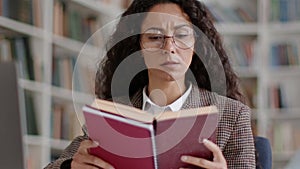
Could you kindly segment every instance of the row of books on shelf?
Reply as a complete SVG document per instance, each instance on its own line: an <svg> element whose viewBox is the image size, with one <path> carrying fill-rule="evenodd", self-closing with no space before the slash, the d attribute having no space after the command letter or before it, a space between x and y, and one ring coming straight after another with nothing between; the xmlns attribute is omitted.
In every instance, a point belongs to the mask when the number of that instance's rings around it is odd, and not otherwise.
<svg viewBox="0 0 300 169"><path fill-rule="evenodd" d="M236 66L243 67L252 67L257 65L257 55L258 57L257 48L257 42L254 40L239 40L235 42L228 42L226 43L227 47L226 48L228 53L230 57L231 63ZM273 66L288 66L299 65L300 63L300 44L297 42L274 42L271 47L270 50L270 65Z"/></svg>
<svg viewBox="0 0 300 169"><path fill-rule="evenodd" d="M43 57L40 52L38 46L34 47L38 42L28 37L20 36L15 37L5 38L0 38L0 61L16 61L18 66L19 73L19 77L24 79L38 81L42 81L42 63ZM54 50L52 73L52 84L56 86L61 87L68 89L72 89L72 77L76 62L77 58L73 53L73 55L66 52L59 54L62 52L57 52ZM85 80L80 80L81 77L85 77L83 69L79 69L79 65L77 71L83 71L76 74L78 77L74 78L75 88L76 86L76 91L82 91L81 89L86 88Z"/></svg>
<svg viewBox="0 0 300 169"><path fill-rule="evenodd" d="M300 21L300 10L299 12L300 4L300 0L272 0L270 1L270 5L271 11L270 9L271 15L271 21L278 21L282 22L293 21Z"/></svg>
<svg viewBox="0 0 300 169"><path fill-rule="evenodd" d="M36 95L32 92L27 90L23 90L24 92L23 96L24 96L25 107L26 117L26 124L27 134L30 135L36 135L40 134L39 127L37 119L37 114L39 109L37 104L39 99L39 95Z"/></svg>
<svg viewBox="0 0 300 169"><path fill-rule="evenodd" d="M84 59L78 59L79 57L74 53L70 52L58 47L54 46L53 50L54 52L52 63L52 85L66 89L75 91L80 92L85 92L89 91L89 86L91 82L90 76L92 76L92 74L87 70L86 65L83 64L85 63L79 63ZM91 93L86 93L89 94Z"/></svg>
<svg viewBox="0 0 300 169"><path fill-rule="evenodd" d="M250 67L255 66L257 49L257 45L256 41L252 40L240 40L236 42L228 43L227 48L227 50L230 56L231 63L234 65L242 67Z"/></svg>
<svg viewBox="0 0 300 169"><path fill-rule="evenodd" d="M85 41L95 32L96 32L98 26L97 15L90 13L83 15L81 11L78 11L78 9L69 7L64 1L60 0L56 0L55 2L54 0L53 25L53 30L54 34L55 34L71 38L80 41Z"/></svg>
<svg viewBox="0 0 300 169"><path fill-rule="evenodd" d="M257 14L256 7L252 7L254 8L252 9L249 7L239 6L231 7L227 7L220 5L216 3L208 3L207 6L209 9L213 17L213 19L217 22L256 22L257 20Z"/></svg>
<svg viewBox="0 0 300 169"><path fill-rule="evenodd" d="M81 126L76 114L76 113L73 107L73 104L69 103L70 104L64 104L58 103L53 101L52 107L51 118L51 134L52 138L56 139L71 140L75 137L79 135L81 132Z"/></svg>
<svg viewBox="0 0 300 169"><path fill-rule="evenodd" d="M286 93L284 91L284 87L282 85L278 84L274 84L269 86L268 94L268 98L269 104L268 104L270 108L285 108L287 107L286 98Z"/></svg>
<svg viewBox="0 0 300 169"><path fill-rule="evenodd" d="M72 89L72 74L75 67L76 62L76 58L74 57L54 57L53 59L53 63L52 84L55 86L62 87L66 89Z"/></svg>
<svg viewBox="0 0 300 169"><path fill-rule="evenodd" d="M297 124L297 120L293 121L287 121L273 122L271 127L269 127L270 130L268 134L268 138L270 138L270 141L272 146L272 150L275 154L276 153L293 152L298 149L300 149L300 131L299 133L300 127L298 122Z"/></svg>
<svg viewBox="0 0 300 169"><path fill-rule="evenodd" d="M81 15L82 12L75 9L69 8L69 3L73 2L62 0L53 0L54 5L53 10L53 19L54 25L53 29L55 34L62 35L66 35L69 37L79 40L86 40L91 34L94 30L96 22L96 17L100 13L94 15L84 16ZM14 20L39 27L42 27L43 23L43 0L0 0L0 15ZM91 0L92 4L99 5L113 5L118 6L121 8L127 8L132 1L133 0Z"/></svg>
<svg viewBox="0 0 300 169"><path fill-rule="evenodd" d="M13 60L17 61L19 67L19 71L20 77L26 79L33 80L37 79L35 74L34 69L37 65L34 64L33 59L31 48L30 39L27 37L21 37L15 36L17 37L5 38L0 39L0 60L5 61L13 61Z"/></svg>
<svg viewBox="0 0 300 169"><path fill-rule="evenodd" d="M289 113L289 108L291 108L290 110L294 109L299 107L298 103L298 99L297 99L300 93L299 89L298 91L298 87L300 84L300 80L296 78L294 79L284 80L280 82L268 84L267 87L267 104L268 108L275 109L279 109L286 110L288 111L279 111L282 112ZM258 82L258 77L247 77L243 78L240 78L240 83L242 91L246 98L246 104L252 108L257 108L258 104L257 98Z"/></svg>
<svg viewBox="0 0 300 169"><path fill-rule="evenodd" d="M23 22L29 24L34 25L38 27L42 27L42 0L0 0L0 15L8 18Z"/></svg>
<svg viewBox="0 0 300 169"><path fill-rule="evenodd" d="M275 44L272 45L270 54L271 54L270 58L270 62L272 66L278 66L287 65L285 66L292 65L299 65L299 61L300 53L299 48L300 50L300 45L299 43L287 42L283 42Z"/></svg>
<svg viewBox="0 0 300 169"><path fill-rule="evenodd" d="M51 117L51 127L50 125L51 133L51 137L55 139L59 139L70 140L77 136L81 133L81 127L80 123L78 119L72 103L58 102L59 99L52 100ZM38 114L40 110L39 107L39 95L30 91L24 90L24 99L25 103L27 134L30 135L37 135L41 134L40 129L40 125L38 119Z"/></svg>
<svg viewBox="0 0 300 169"><path fill-rule="evenodd" d="M268 85L268 104L269 108L276 108L274 109L283 108L291 108L291 109L295 108L299 108L299 98L300 93L299 89L300 81L298 77L293 77L293 76L288 79L281 79L281 81L280 82L272 83Z"/></svg>

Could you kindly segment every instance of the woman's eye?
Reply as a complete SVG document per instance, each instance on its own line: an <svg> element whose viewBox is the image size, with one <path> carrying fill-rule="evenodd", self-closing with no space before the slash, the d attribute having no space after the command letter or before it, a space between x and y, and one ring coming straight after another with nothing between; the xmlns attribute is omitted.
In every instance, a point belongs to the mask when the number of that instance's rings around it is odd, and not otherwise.
<svg viewBox="0 0 300 169"><path fill-rule="evenodd" d="M147 39L155 41L158 40L162 40L163 38L163 36L161 35L151 35L147 37L149 38Z"/></svg>
<svg viewBox="0 0 300 169"><path fill-rule="evenodd" d="M185 38L189 36L188 34L176 34L175 37L179 39Z"/></svg>

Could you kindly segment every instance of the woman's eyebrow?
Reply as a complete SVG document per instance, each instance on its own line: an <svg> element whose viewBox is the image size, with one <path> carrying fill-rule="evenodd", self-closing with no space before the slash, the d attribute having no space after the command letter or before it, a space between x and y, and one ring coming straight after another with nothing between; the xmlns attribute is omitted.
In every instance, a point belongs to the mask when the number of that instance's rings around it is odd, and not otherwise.
<svg viewBox="0 0 300 169"><path fill-rule="evenodd" d="M179 29L179 28L187 26L188 27L192 27L188 24L180 24L182 25L178 25L173 28L175 29Z"/></svg>
<svg viewBox="0 0 300 169"><path fill-rule="evenodd" d="M147 29L144 31L152 30L161 31L159 32L164 32L165 30L163 28L157 27L151 27ZM180 28L183 27L187 26L188 27L192 27L188 24L184 23L185 24L182 24L174 26L173 30L174 29L175 30Z"/></svg>
<svg viewBox="0 0 300 169"><path fill-rule="evenodd" d="M161 28L155 27L151 27L147 29L146 30L146 31L150 30L154 30L161 31L162 33L163 29Z"/></svg>

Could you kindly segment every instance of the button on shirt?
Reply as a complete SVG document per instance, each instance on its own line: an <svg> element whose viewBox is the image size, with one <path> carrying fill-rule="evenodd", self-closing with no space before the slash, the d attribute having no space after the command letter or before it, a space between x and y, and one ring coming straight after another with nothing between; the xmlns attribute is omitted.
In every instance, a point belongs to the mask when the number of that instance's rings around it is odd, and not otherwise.
<svg viewBox="0 0 300 169"><path fill-rule="evenodd" d="M156 114L167 111L179 111L183 105L183 104L186 100L190 93L192 89L192 85L191 82L188 88L183 95L176 100L172 103L168 105L162 107L158 105L157 105L153 102L151 100L147 95L146 92L146 87L144 87L143 92L143 104L142 108L143 110L153 114Z"/></svg>

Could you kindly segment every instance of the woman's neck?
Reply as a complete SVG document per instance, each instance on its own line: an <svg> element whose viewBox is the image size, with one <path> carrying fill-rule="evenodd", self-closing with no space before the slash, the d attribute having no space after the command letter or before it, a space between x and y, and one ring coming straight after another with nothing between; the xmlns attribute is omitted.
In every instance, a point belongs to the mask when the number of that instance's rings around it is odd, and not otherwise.
<svg viewBox="0 0 300 169"><path fill-rule="evenodd" d="M149 98L156 104L160 106L163 106L171 104L173 102L183 95L186 90L186 86L184 80L185 79L173 81L163 81L151 80L149 79L148 89L147 90Z"/></svg>

